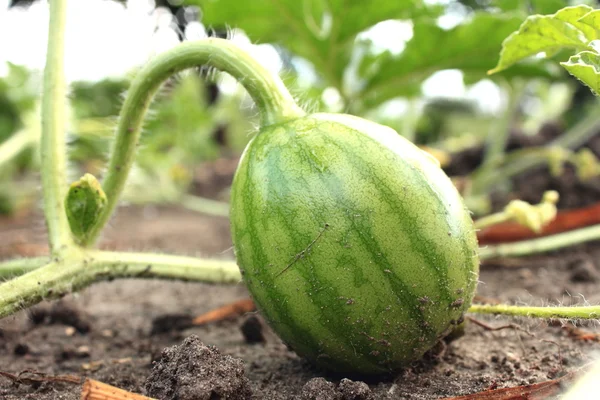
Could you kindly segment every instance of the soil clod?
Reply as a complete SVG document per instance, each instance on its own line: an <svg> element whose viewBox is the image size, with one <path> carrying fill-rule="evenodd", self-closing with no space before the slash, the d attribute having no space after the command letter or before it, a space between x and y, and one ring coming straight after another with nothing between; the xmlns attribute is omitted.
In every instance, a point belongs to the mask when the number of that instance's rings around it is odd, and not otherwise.
<svg viewBox="0 0 600 400"><path fill-rule="evenodd" d="M301 395L301 400L375 400L374 394L366 383L361 381L353 381L346 378L342 379L337 387L334 383L328 381L321 377L310 379L302 388Z"/></svg>
<svg viewBox="0 0 600 400"><path fill-rule="evenodd" d="M303 386L301 393L301 400L340 400L342 399L341 395L336 387L334 383L330 382L325 379L321 377L317 377L310 380Z"/></svg>
<svg viewBox="0 0 600 400"><path fill-rule="evenodd" d="M345 378L341 380L339 386L339 390L341 394L343 400L374 400L375 398L372 392L369 387L365 382L359 381L354 381Z"/></svg>
<svg viewBox="0 0 600 400"><path fill-rule="evenodd" d="M207 400L220 399L241 400L251 398L251 392L248 379L244 376L244 366L242 360L221 354L217 347L204 345L196 335L190 335L181 345L169 347L163 350L161 359L153 365L152 371L145 384L146 391L149 396L165 400Z"/></svg>
<svg viewBox="0 0 600 400"><path fill-rule="evenodd" d="M263 334L263 327L261 322L259 318L255 315L250 315L242 324L240 327L242 333L245 339L246 343L252 344L257 343L265 343L265 338Z"/></svg>

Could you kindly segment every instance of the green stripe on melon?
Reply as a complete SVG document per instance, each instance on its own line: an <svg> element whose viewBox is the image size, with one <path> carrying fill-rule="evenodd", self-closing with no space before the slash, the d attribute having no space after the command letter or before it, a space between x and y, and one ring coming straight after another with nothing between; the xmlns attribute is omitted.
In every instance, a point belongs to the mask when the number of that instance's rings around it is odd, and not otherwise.
<svg viewBox="0 0 600 400"><path fill-rule="evenodd" d="M231 225L236 256L245 281L260 310L273 328L296 352L317 364L338 372L377 374L392 371L422 356L467 310L475 290L478 271L476 238L470 217L452 183L429 156L389 128L347 115L316 114L304 118L264 128L249 144L241 160L232 186Z"/></svg>

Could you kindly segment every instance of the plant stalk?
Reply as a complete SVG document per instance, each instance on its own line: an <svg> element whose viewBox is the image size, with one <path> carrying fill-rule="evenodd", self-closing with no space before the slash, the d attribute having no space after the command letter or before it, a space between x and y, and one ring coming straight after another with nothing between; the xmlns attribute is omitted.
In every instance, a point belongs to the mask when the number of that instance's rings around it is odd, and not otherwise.
<svg viewBox="0 0 600 400"><path fill-rule="evenodd" d="M596 319L600 318L600 306L551 306L543 307L521 306L501 304L493 305L488 305L474 304L469 308L468 312L472 313L487 314L497 314L522 317L550 319Z"/></svg>
<svg viewBox="0 0 600 400"><path fill-rule="evenodd" d="M483 166L488 167L498 160L503 158L507 142L510 135L511 127L519 110L520 101L522 97L525 87L525 83L516 79L511 86L507 81L504 81L502 86L506 91L508 96L508 100L505 111L501 118L496 123L492 124L488 133L486 141L486 145Z"/></svg>
<svg viewBox="0 0 600 400"><path fill-rule="evenodd" d="M64 199L66 191L66 149L65 138L66 118L65 114L66 100L66 89L64 73L64 52L66 13L66 0L51 0L49 4L50 14L46 64L44 74L42 104L41 168L41 177L43 190L44 210L48 232L50 248L53 254L58 254L62 249L74 245L64 206Z"/></svg>
<svg viewBox="0 0 600 400"><path fill-rule="evenodd" d="M234 261L201 259L196 258L144 253L125 253L90 250L81 250L75 247L64 252L62 258L56 258L40 267L41 263L49 260L41 258L20 260L1 264L2 272L11 271L17 273L30 270L23 275L0 284L0 319L20 310L34 305L46 299L58 298L88 286L95 282L118 278L154 278L217 283L239 283L242 275Z"/></svg>
<svg viewBox="0 0 600 400"><path fill-rule="evenodd" d="M151 60L139 73L132 83L122 108L118 123L112 155L109 162L107 174L103 184L103 189L107 196L108 202L97 223L91 230L84 246L90 246L96 241L102 229L106 224L115 208L133 162L144 117L154 95L162 83L173 74L192 67L205 65L230 74L244 86L256 103L260 113L263 126L301 117L306 114L296 103L279 77L266 69L239 47L224 39L210 38L205 40L183 43Z"/></svg>
<svg viewBox="0 0 600 400"><path fill-rule="evenodd" d="M479 255L480 259L486 259L502 257L512 257L528 255L556 250L573 245L595 240L600 240L600 225L595 225L583 228L540 238L485 247L479 248Z"/></svg>

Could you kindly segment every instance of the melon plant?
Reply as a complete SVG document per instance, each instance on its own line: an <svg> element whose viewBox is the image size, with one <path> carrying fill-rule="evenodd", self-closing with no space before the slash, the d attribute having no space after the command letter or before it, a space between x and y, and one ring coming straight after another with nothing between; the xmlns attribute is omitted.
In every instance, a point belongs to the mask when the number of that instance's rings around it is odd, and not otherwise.
<svg viewBox="0 0 600 400"><path fill-rule="evenodd" d="M111 157L102 183L87 175L68 188L66 173L64 47L66 0L50 1L49 36L42 104L41 173L50 256L12 260L0 263L0 278L14 278L0 283L0 319L43 300L57 298L98 281L125 277L177 279L219 283L238 283L242 276L259 307L276 332L300 354L315 363L336 372L376 374L392 371L419 357L462 320L465 311L547 318L597 318L600 306L564 307L532 307L470 304L476 288L479 258L529 254L600 238L600 230L593 227L521 243L478 249L471 219L454 187L433 159L391 129L356 117L338 114L306 114L294 100L280 78L263 67L243 49L226 40L210 38L182 44L149 60L132 82L119 116ZM232 189L231 226L239 270L235 262L158 254L102 251L93 247L115 209L135 157L146 112L159 86L173 74L197 66L208 66L230 74L247 88L261 115L261 127L243 154Z"/></svg>
<svg viewBox="0 0 600 400"><path fill-rule="evenodd" d="M455 325L461 322L474 294L478 273L477 243L472 221L457 191L434 159L389 128L354 116L334 114L313 114L263 128L245 149L233 182L230 215L235 254L245 282L260 310L278 334L297 352L315 363L336 371L370 373L388 372L420 357Z"/></svg>

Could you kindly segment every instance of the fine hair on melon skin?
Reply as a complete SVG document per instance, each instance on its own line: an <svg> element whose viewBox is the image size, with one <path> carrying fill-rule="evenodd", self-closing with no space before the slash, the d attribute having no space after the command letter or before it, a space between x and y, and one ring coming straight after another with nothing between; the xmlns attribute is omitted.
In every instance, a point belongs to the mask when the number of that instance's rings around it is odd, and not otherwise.
<svg viewBox="0 0 600 400"><path fill-rule="evenodd" d="M246 283L263 315L285 342L310 361L331 371L374 375L389 373L420 357L462 320L475 292L478 274L477 245L471 218L450 180L429 156L389 128L356 117L339 114L315 114L263 128L245 150L234 179L231 202L231 225L236 257Z"/></svg>

